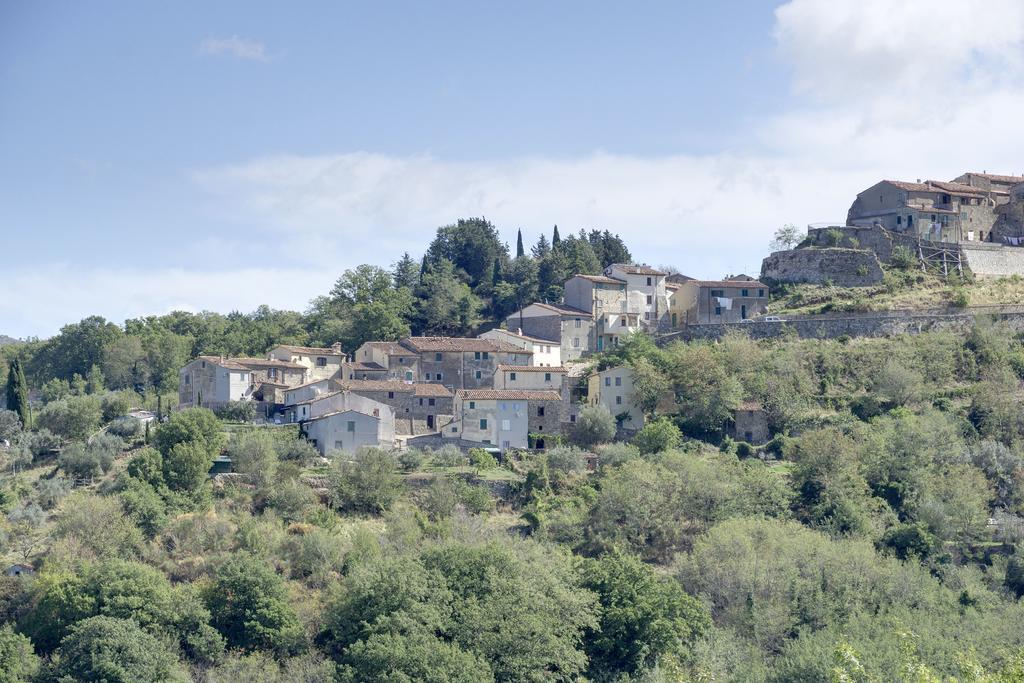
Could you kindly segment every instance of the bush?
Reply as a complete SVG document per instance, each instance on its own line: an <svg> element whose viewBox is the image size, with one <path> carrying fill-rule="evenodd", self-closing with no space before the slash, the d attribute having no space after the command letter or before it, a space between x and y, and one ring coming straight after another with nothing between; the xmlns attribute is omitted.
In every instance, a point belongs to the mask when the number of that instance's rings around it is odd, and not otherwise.
<svg viewBox="0 0 1024 683"><path fill-rule="evenodd" d="M0 683L20 683L33 680L40 667L39 657L35 654L31 640L23 635L16 633L9 623L0 628Z"/></svg>
<svg viewBox="0 0 1024 683"><path fill-rule="evenodd" d="M215 411L216 416L222 420L234 422L251 422L255 420L256 416L256 405L251 401L231 401Z"/></svg>
<svg viewBox="0 0 1024 683"><path fill-rule="evenodd" d="M638 432L633 441L642 454L655 454L678 448L682 440L682 435L678 427L667 417L662 417L647 424Z"/></svg>
<svg viewBox="0 0 1024 683"><path fill-rule="evenodd" d="M68 636L61 642L54 672L54 680L103 681L110 683L159 683L182 678L184 674L178 668L176 656L160 640L141 629L133 620L96 616L84 620L72 627Z"/></svg>
<svg viewBox="0 0 1024 683"><path fill-rule="evenodd" d="M41 507L45 510L50 510L56 507L65 496L69 494L72 488L71 482L65 477L56 476L50 479L40 479L37 485L37 499Z"/></svg>
<svg viewBox="0 0 1024 683"><path fill-rule="evenodd" d="M19 415L14 411L4 409L0 409L0 441L6 440L13 441L22 433L22 425Z"/></svg>
<svg viewBox="0 0 1024 683"><path fill-rule="evenodd" d="M124 392L113 392L105 395L101 400L101 409L103 422L110 422L118 418L126 415L132 406L132 397L135 395Z"/></svg>
<svg viewBox="0 0 1024 683"><path fill-rule="evenodd" d="M447 444L432 452L431 457L431 461L434 466L441 467L455 467L467 464L467 457L462 451L452 444Z"/></svg>
<svg viewBox="0 0 1024 683"><path fill-rule="evenodd" d="M277 453L280 460L284 461L293 462L305 466L312 462L317 458L320 457L318 451L306 440L302 438L292 439L277 443Z"/></svg>
<svg viewBox="0 0 1024 683"><path fill-rule="evenodd" d="M599 462L602 467L614 467L639 458L640 456L640 450L634 445L621 442L611 443L597 447L597 453L599 457Z"/></svg>
<svg viewBox="0 0 1024 683"><path fill-rule="evenodd" d="M602 406L584 407L579 413L575 424L571 432L571 441L583 448L591 448L598 444L609 442L614 438L616 431L616 422L614 417L608 409Z"/></svg>
<svg viewBox="0 0 1024 683"><path fill-rule="evenodd" d="M125 416L112 420L107 428L107 432L114 435L127 440L133 439L141 434L142 428L140 422L132 417Z"/></svg>
<svg viewBox="0 0 1024 683"><path fill-rule="evenodd" d="M401 479L396 470L398 464L391 453L375 448L361 450L354 461L339 461L331 477L332 488L331 492L332 504L338 510L378 514L387 510L397 500L404 487Z"/></svg>
<svg viewBox="0 0 1024 683"><path fill-rule="evenodd" d="M477 472L489 470L497 467L497 462L492 454L481 448L474 448L469 451L470 462Z"/></svg>
<svg viewBox="0 0 1024 683"><path fill-rule="evenodd" d="M231 458L232 468L235 472L247 475L251 483L259 487L267 486L273 478L277 468L278 458L273 439L265 430L256 430L235 435L226 448L226 454Z"/></svg>
<svg viewBox="0 0 1024 683"><path fill-rule="evenodd" d="M45 405L35 418L35 426L49 431L68 440L86 440L99 426L101 418L101 411L99 401L94 396L70 396Z"/></svg>
<svg viewBox="0 0 1024 683"><path fill-rule="evenodd" d="M951 305L956 308L965 308L969 305L970 301L969 295L967 291L961 288L957 288L954 293L951 301Z"/></svg>
<svg viewBox="0 0 1024 683"><path fill-rule="evenodd" d="M890 259L890 264L894 267L900 269L908 269L913 266L916 260L910 250L906 246L898 245L892 248Z"/></svg>
<svg viewBox="0 0 1024 683"><path fill-rule="evenodd" d="M402 470L406 472L410 472L415 471L420 468L426 459L425 453L415 448L407 448L399 453L397 457L398 463Z"/></svg>

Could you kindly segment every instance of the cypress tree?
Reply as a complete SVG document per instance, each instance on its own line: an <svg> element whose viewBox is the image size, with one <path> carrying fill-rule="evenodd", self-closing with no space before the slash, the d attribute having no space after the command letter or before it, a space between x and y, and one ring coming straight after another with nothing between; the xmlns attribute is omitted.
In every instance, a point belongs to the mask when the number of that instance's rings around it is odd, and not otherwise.
<svg viewBox="0 0 1024 683"><path fill-rule="evenodd" d="M492 278L492 285L496 285L500 282L501 278L501 271L500 260L497 258L495 258L493 263Z"/></svg>
<svg viewBox="0 0 1024 683"><path fill-rule="evenodd" d="M7 408L17 413L24 427L28 428L30 424L30 412L28 398L28 389L20 359L14 359L10 361L6 393Z"/></svg>
<svg viewBox="0 0 1024 683"><path fill-rule="evenodd" d="M516 258L524 257L525 253L521 229L517 230L517 247Z"/></svg>
<svg viewBox="0 0 1024 683"><path fill-rule="evenodd" d="M551 245L552 243L552 249L556 247L560 244L561 240L558 229L557 225L558 224L554 225L552 240Z"/></svg>

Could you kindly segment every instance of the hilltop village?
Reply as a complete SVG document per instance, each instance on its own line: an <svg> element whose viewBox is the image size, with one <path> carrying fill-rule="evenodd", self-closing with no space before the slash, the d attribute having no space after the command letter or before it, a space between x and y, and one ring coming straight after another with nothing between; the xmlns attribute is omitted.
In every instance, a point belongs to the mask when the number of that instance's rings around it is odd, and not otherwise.
<svg viewBox="0 0 1024 683"><path fill-rule="evenodd" d="M735 274L716 281L699 280L642 264L612 263L600 275L575 274L564 282L561 300L532 302L508 315L501 325L473 337L410 336L397 340L370 340L353 349L280 345L268 350L265 358L197 357L180 370L178 408L201 406L221 411L238 402L253 402L261 419L296 424L321 453L357 451L367 446L435 448L450 444L463 448L538 449L561 442L573 428L584 406L601 406L613 416L619 433L628 437L644 427L644 412L637 399L632 371L626 366L593 365L592 359L617 348L638 332L654 338L674 338L697 330L717 336L734 327L778 333L794 321L767 314L771 287L802 282L833 283L862 288L882 281L884 267L900 257L923 269L940 264L945 275L993 277L1024 273L1024 177L966 173L951 181L882 181L856 195L845 225L813 225L792 249L775 252L764 261L760 278ZM725 428L732 437L757 445L771 436L759 402L748 400L735 410Z"/></svg>

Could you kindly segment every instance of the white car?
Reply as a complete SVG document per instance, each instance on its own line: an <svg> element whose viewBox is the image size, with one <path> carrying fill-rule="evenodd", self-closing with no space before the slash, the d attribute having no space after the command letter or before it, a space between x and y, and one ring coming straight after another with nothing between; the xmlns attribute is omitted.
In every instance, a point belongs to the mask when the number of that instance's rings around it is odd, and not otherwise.
<svg viewBox="0 0 1024 683"><path fill-rule="evenodd" d="M760 320L763 322L784 322L784 319L778 316L765 316Z"/></svg>

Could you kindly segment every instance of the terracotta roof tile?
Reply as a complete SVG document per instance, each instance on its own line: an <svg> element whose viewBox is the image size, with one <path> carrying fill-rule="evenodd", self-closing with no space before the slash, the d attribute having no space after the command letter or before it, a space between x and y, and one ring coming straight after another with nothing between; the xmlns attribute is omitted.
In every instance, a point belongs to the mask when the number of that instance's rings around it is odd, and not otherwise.
<svg viewBox="0 0 1024 683"><path fill-rule="evenodd" d="M650 267L646 265L628 264L612 264L606 271L612 268L617 268L628 274L650 275L659 276L665 276L666 273Z"/></svg>
<svg viewBox="0 0 1024 683"><path fill-rule="evenodd" d="M341 351L330 348L318 347L310 347L290 345L278 345L271 350L282 349L297 353L305 353L315 355L342 355Z"/></svg>
<svg viewBox="0 0 1024 683"><path fill-rule="evenodd" d="M402 343L408 347L421 353L426 352L501 352L525 354L532 354L532 352L515 346L506 342L477 338L437 337L407 337Z"/></svg>
<svg viewBox="0 0 1024 683"><path fill-rule="evenodd" d="M507 389L502 390L488 389L477 389L473 390L458 390L455 396L462 400L516 400L539 401L559 401L563 399L558 392L549 390L529 390Z"/></svg>
<svg viewBox="0 0 1024 683"><path fill-rule="evenodd" d="M532 366L522 366L502 364L497 366L497 371L524 372L564 373L568 372L567 368L558 366L556 367Z"/></svg>
<svg viewBox="0 0 1024 683"><path fill-rule="evenodd" d="M607 284L626 285L624 281L602 275L595 275L575 274L573 278L579 278L594 282Z"/></svg>
<svg viewBox="0 0 1024 683"><path fill-rule="evenodd" d="M400 393L414 393L414 385L398 380L341 380L336 383L344 390L348 390L357 393L360 391L375 392L389 391Z"/></svg>
<svg viewBox="0 0 1024 683"><path fill-rule="evenodd" d="M592 312L561 304L555 304L540 302L536 302L529 305L545 308L557 313L564 315L568 315L582 317L592 317ZM518 312L507 317L506 320L510 318L516 317Z"/></svg>

